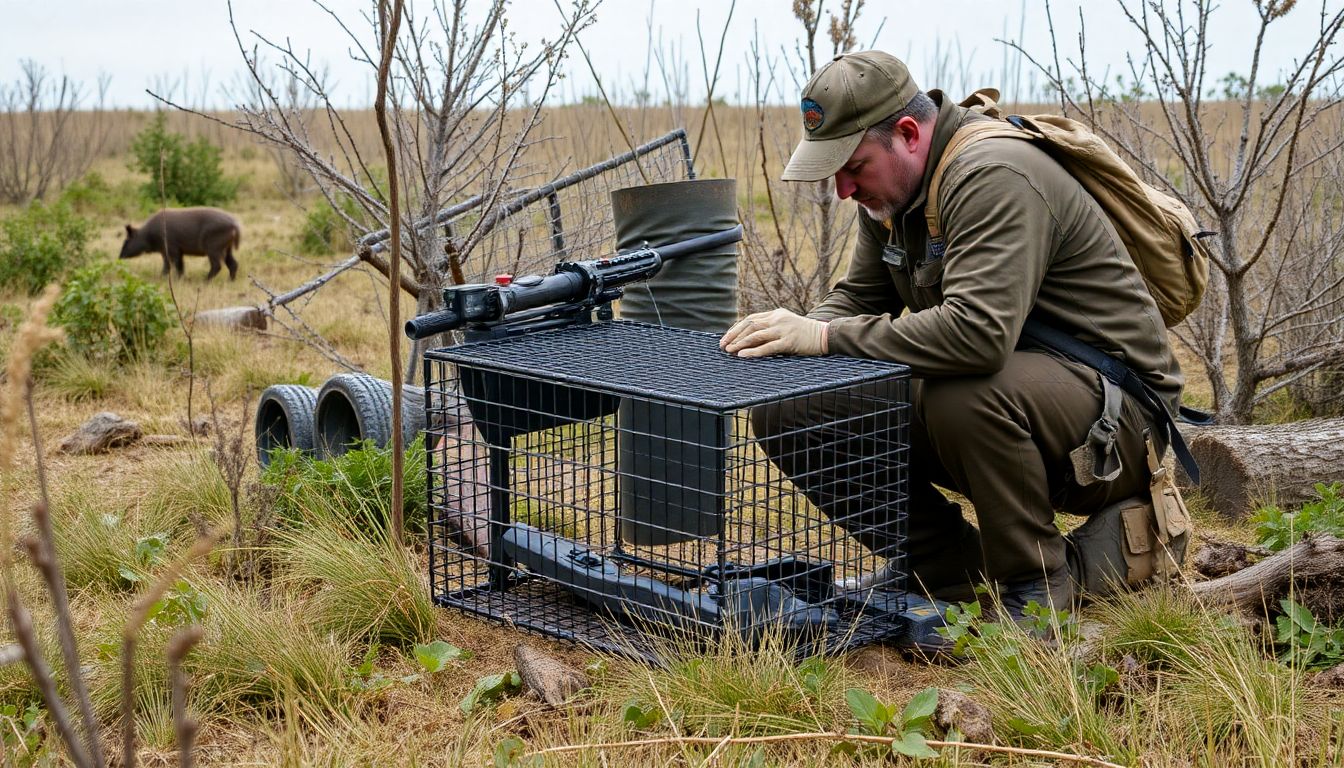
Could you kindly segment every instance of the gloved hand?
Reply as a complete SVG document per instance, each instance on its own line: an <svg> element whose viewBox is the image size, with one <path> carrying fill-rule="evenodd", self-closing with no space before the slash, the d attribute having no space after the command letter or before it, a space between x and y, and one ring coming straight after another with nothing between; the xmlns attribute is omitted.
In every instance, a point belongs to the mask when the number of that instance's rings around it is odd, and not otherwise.
<svg viewBox="0 0 1344 768"><path fill-rule="evenodd" d="M729 329L721 338L720 347L730 353L742 357L759 357L781 354L806 355L827 355L826 322L802 316L781 307L768 312L755 313L741 320Z"/></svg>

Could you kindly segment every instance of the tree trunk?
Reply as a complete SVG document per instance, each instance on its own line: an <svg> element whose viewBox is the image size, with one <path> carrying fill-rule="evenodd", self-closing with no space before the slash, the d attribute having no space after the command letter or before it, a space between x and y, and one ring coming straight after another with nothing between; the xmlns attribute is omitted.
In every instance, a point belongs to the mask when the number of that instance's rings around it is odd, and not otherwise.
<svg viewBox="0 0 1344 768"><path fill-rule="evenodd" d="M1344 480L1344 418L1322 418L1275 425L1221 426L1199 428L1186 433L1189 447L1200 468L1201 480L1200 487L1220 514L1231 519L1242 519L1256 504L1273 502L1284 508L1314 498L1313 484Z"/></svg>

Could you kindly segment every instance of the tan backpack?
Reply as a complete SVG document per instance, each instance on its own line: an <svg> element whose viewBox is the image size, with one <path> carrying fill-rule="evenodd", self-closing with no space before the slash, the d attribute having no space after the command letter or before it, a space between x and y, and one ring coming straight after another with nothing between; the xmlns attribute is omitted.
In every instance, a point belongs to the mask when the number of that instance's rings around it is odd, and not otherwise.
<svg viewBox="0 0 1344 768"><path fill-rule="evenodd" d="M931 239L941 237L938 196L941 179L947 165L970 143L988 137L1012 137L1036 142L1069 172L1101 206L1112 222L1143 277L1167 327L1177 325L1199 305L1207 285L1209 254L1200 237L1204 236L1186 205L1140 180L1137 175L1104 141L1081 123L1061 116L1044 114L971 122L958 129L949 141L932 176L927 197L926 218ZM980 89L960 105L994 118L1003 118L996 103L999 93L994 89Z"/></svg>

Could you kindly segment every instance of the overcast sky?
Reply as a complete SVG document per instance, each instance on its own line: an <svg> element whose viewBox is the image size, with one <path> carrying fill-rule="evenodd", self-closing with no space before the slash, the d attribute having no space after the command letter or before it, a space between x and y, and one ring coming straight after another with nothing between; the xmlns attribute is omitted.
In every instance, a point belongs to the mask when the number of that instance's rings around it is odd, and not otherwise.
<svg viewBox="0 0 1344 768"><path fill-rule="evenodd" d="M110 106L144 108L154 104L146 89L167 93L194 105L225 106L230 102L225 87L238 81L243 62L229 24L229 7L223 0L0 0L0 82L10 87L19 76L19 61L32 59L54 74L66 74L92 92L101 72L111 78L107 98ZM859 24L861 48L871 44L905 58L922 87L943 87L954 93L983 85L1001 86L1006 95L1013 90L1014 62L995 38L1015 39L1043 62L1051 58L1044 0L997 2L986 0L869 0ZM600 6L596 22L581 38L607 88L625 100L642 87L647 66L655 99L663 91L657 63L647 56L650 22L666 63L687 74L692 102L704 94L697 15L710 57L715 53L731 4L723 0L608 0ZM232 15L247 46L257 43L254 33L290 43L330 69L340 104L369 104L372 92L372 71L351 59L351 41L327 12L308 0L234 0ZM791 15L791 0L738 0L728 31L717 94L736 102L750 100L747 58L754 36L773 57L792 50L801 28ZM1247 72L1257 21L1251 0L1223 0L1211 23L1210 88L1228 71ZM1125 54L1137 47L1137 38L1111 0L1085 2L1088 58L1092 70L1126 71ZM1319 23L1320 0L1307 0L1272 29L1263 66L1269 82L1288 67ZM506 17L518 39L534 41L555 36L559 13L553 0L513 0ZM1051 7L1063 57L1077 58L1079 0L1055 0ZM576 51L559 94L566 101L597 93L590 73ZM329 0L325 3L368 42L372 37L360 15L372 5L366 0ZM1031 83L1025 63L1016 87L1023 91ZM471 0L478 19L486 0ZM1344 0L1327 0L1333 13ZM841 0L828 0L826 7L838 9Z"/></svg>

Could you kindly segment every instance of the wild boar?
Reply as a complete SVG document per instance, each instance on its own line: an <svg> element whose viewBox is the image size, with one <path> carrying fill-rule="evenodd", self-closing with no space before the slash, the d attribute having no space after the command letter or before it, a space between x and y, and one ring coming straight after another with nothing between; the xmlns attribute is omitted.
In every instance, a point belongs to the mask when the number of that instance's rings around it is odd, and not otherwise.
<svg viewBox="0 0 1344 768"><path fill-rule="evenodd" d="M213 278L225 264L228 268L230 281L235 279L238 264L233 254L240 241L241 228L237 219L225 211L207 206L175 209L164 209L153 215L139 228L126 224L126 236L119 258L126 259L150 252L159 253L163 259L162 275L167 275L171 266L175 267L178 277L182 276L184 270L183 255L206 255L211 264L206 280Z"/></svg>

